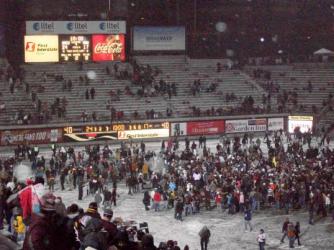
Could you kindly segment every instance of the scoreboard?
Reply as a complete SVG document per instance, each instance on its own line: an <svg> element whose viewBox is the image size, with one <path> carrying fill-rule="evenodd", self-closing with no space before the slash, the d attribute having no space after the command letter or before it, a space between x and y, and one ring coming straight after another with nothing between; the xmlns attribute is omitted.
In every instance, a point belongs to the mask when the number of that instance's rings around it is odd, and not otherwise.
<svg viewBox="0 0 334 250"><path fill-rule="evenodd" d="M169 122L151 122L147 123L122 123L107 125L95 125L73 126L68 126L63 128L64 141L76 141L81 142L97 140L114 140L119 139L123 140L132 139L136 139L161 138L169 136Z"/></svg>
<svg viewBox="0 0 334 250"><path fill-rule="evenodd" d="M90 38L89 36L79 35L74 35L70 36L60 36L60 57L61 61L89 61L91 58L91 47Z"/></svg>

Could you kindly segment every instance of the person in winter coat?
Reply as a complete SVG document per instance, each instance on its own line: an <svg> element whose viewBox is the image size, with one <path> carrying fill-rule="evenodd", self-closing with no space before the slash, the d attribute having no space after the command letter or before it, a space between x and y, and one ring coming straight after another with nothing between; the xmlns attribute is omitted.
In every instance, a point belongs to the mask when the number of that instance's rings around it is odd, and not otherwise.
<svg viewBox="0 0 334 250"><path fill-rule="evenodd" d="M95 202L91 202L86 212L79 218L78 229L79 239L82 240L83 240L84 235L84 231L89 221L93 218L101 219L101 217L99 213L98 212L98 207L96 203Z"/></svg>
<svg viewBox="0 0 334 250"><path fill-rule="evenodd" d="M285 222L283 223L282 230L283 235L280 242L283 243L284 243L284 240L287 235L288 226L289 222L289 218L286 218Z"/></svg>
<svg viewBox="0 0 334 250"><path fill-rule="evenodd" d="M203 226L203 228L201 229L199 233L201 246L201 250L207 250L207 247L211 234L210 230L206 227L208 226Z"/></svg>
<svg viewBox="0 0 334 250"><path fill-rule="evenodd" d="M105 236L107 240L108 245L112 245L114 239L117 233L117 227L113 222L112 224L111 220L113 216L113 211L110 209L105 209L103 213L102 220L103 231L105 231Z"/></svg>
<svg viewBox="0 0 334 250"><path fill-rule="evenodd" d="M157 249L154 245L154 239L152 235L150 234L145 234L142 239L142 248L140 249L145 250L157 250Z"/></svg>
<svg viewBox="0 0 334 250"><path fill-rule="evenodd" d="M182 221L182 216L184 205L183 201L181 199L177 199L176 201L175 208L175 214L174 216L176 220L178 220Z"/></svg>
<svg viewBox="0 0 334 250"><path fill-rule="evenodd" d="M265 250L264 245L265 247L266 236L263 229L262 230L261 228L260 233L257 237L257 240L259 244L259 250Z"/></svg>
<svg viewBox="0 0 334 250"><path fill-rule="evenodd" d="M249 226L251 232L253 230L252 223L251 225L252 215L251 210L248 208L247 208L244 213L244 218L245 230L247 233L247 226Z"/></svg>
<svg viewBox="0 0 334 250"><path fill-rule="evenodd" d="M57 214L55 208L55 201L56 197L49 193L44 195L43 195L40 201L41 203L41 214L32 214L32 221L30 225L24 241L23 248L25 250L60 250L58 249L66 250L70 250L74 248L76 243L75 237L74 230L67 227L67 219Z"/></svg>
<svg viewBox="0 0 334 250"><path fill-rule="evenodd" d="M155 191L153 198L153 207L156 212L159 211L160 207L161 198L161 194L157 191Z"/></svg>
<svg viewBox="0 0 334 250"><path fill-rule="evenodd" d="M107 250L108 246L107 239L103 233L102 234L103 225L101 220L96 218L92 218L87 224L85 229L83 242L82 243L83 246L85 250L85 248L89 247L100 250Z"/></svg>
<svg viewBox="0 0 334 250"><path fill-rule="evenodd" d="M96 191L94 198L94 200L98 207L100 207L100 205L102 201L102 197L99 191Z"/></svg>
<svg viewBox="0 0 334 250"><path fill-rule="evenodd" d="M294 227L293 223L289 223L288 225L287 234L289 241L289 248L294 248L294 243L296 236L295 229L295 225Z"/></svg>
<svg viewBox="0 0 334 250"><path fill-rule="evenodd" d="M149 209L151 198L148 191L145 191L144 194L143 203L145 207L145 210L148 211Z"/></svg>
<svg viewBox="0 0 334 250"><path fill-rule="evenodd" d="M301 246L300 239L300 224L297 220L295 227L295 239L297 240L298 246Z"/></svg>

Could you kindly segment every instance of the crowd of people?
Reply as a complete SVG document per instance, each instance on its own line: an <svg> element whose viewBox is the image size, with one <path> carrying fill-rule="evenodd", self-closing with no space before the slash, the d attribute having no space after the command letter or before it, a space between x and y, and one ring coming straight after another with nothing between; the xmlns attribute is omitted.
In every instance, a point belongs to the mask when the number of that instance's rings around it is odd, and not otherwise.
<svg viewBox="0 0 334 250"><path fill-rule="evenodd" d="M313 226L315 216L325 217L329 214L334 218L333 152L328 146L330 140L319 140L319 145L309 144L309 137L298 134L293 138L282 131L277 131L271 135L267 134L263 141L247 133L240 137L222 137L215 150L208 148L204 137L197 143L186 138L184 148L181 149L179 139L175 137L162 142L160 152L146 151L144 142L123 144L118 150L111 150L108 145L103 146L87 146L83 151L52 145L52 157L47 160L40 156L38 147L21 146L16 149L13 157L1 162L1 185L0 228L4 228L4 218L7 223L7 228L19 241L24 239L25 249L75 249L89 247L97 249L106 249L113 245L121 249L154 249L152 236L146 233L145 237L137 230L134 237L127 229L127 236L120 231L121 225L118 221L111 223L112 205L116 205L118 195L117 188L118 182L124 180L129 189L128 194L144 191L143 205L145 209L157 212L161 210L174 210L174 219L183 221L185 217L194 216L204 210L218 209L230 216L239 213L244 213L245 229L253 230L251 213L266 209L288 214L293 210L307 209L309 216L309 224ZM85 187L94 200L85 213L75 203L66 208L59 197L55 197L52 193L58 180L62 190L78 190L78 200L83 199ZM33 180L29 179L24 183L18 181L13 175L15 163L29 158L34 175ZM299 222L295 226L289 222L283 226L283 231L288 237L291 248L295 239L299 240ZM37 202L28 202L42 183L49 188L50 193L40 196L36 194ZM154 157L162 157L164 164L164 168L152 171L149 162ZM50 233L50 242L54 242L56 248L48 247L37 248L38 244L47 244L42 240ZM159 249L181 249L170 242L166 246L162 243ZM263 248L264 237L258 238L259 246ZM264 146L268 148L268 155L263 153ZM61 228L66 235L56 234ZM61 236L68 240L59 241Z"/></svg>

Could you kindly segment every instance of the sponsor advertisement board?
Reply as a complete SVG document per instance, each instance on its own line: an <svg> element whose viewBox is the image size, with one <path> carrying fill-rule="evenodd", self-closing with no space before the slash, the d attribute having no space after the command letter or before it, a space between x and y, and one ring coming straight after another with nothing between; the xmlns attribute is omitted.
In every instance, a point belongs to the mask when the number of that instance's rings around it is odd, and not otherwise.
<svg viewBox="0 0 334 250"><path fill-rule="evenodd" d="M169 137L169 128L162 128L158 129L154 129L138 130L132 130L118 131L118 139L141 139L156 138Z"/></svg>
<svg viewBox="0 0 334 250"><path fill-rule="evenodd" d="M87 61L91 60L91 47L90 36L80 35L73 35L71 36L60 36L60 57L61 61Z"/></svg>
<svg viewBox="0 0 334 250"><path fill-rule="evenodd" d="M288 119L288 132L290 133L294 133L296 127L298 127L300 128L300 132L304 133L309 131L312 132L313 124L313 116L289 116Z"/></svg>
<svg viewBox="0 0 334 250"><path fill-rule="evenodd" d="M166 51L173 50L171 51L180 50L185 50L185 27L181 26L173 27L164 27L142 26L135 26L133 29L133 51Z"/></svg>
<svg viewBox="0 0 334 250"><path fill-rule="evenodd" d="M178 136L187 135L187 123L185 122L181 122L179 123L171 123L171 136Z"/></svg>
<svg viewBox="0 0 334 250"><path fill-rule="evenodd" d="M219 134L224 133L225 128L224 125L224 120L217 120L215 121L195 121L187 122L187 135L191 135L189 136L196 135L215 135Z"/></svg>
<svg viewBox="0 0 334 250"><path fill-rule="evenodd" d="M27 143L31 145L38 144L46 144L54 142L62 142L62 130L58 128L43 128L39 129L34 129L11 130L7 130L1 131L1 137L0 144L1 146L16 145L20 144Z"/></svg>
<svg viewBox="0 0 334 250"><path fill-rule="evenodd" d="M282 117L278 118L268 118L268 129L269 131L273 131L284 130L284 118Z"/></svg>
<svg viewBox="0 0 334 250"><path fill-rule="evenodd" d="M231 133L250 132L255 132L266 131L267 129L267 120L266 118L263 118L259 119L252 119L232 120L226 120L225 123L225 132L227 133Z"/></svg>
<svg viewBox="0 0 334 250"><path fill-rule="evenodd" d="M26 36L25 35L24 40L25 62L29 63L30 62L58 62L59 60L59 49L58 36Z"/></svg>
<svg viewBox="0 0 334 250"><path fill-rule="evenodd" d="M93 61L124 61L125 59L125 39L124 35L120 34L122 35L93 35L92 38L92 53Z"/></svg>
<svg viewBox="0 0 334 250"><path fill-rule="evenodd" d="M126 21L26 21L26 34L29 35L57 34L126 34Z"/></svg>

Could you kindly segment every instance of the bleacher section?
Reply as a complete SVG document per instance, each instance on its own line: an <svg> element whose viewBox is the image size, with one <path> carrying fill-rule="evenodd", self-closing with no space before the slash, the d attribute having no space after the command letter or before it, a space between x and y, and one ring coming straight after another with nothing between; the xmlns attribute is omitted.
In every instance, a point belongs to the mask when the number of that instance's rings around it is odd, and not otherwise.
<svg viewBox="0 0 334 250"><path fill-rule="evenodd" d="M247 75L238 70L222 69L221 73L216 71L216 65L218 61L224 66L228 61L221 60L192 60L183 56L139 56L135 58L139 65L149 64L153 67L157 66L162 73L156 77L156 81L162 79L169 83L175 83L177 87L177 96L172 96L170 100L167 96L144 97L124 95L126 85L135 93L140 87L133 84L130 79L122 80L115 77L114 68L114 63L92 63L80 65L75 63L57 64L28 64L23 66L25 73L25 82L29 84L31 90L29 94L25 93L24 85L13 95L9 94L9 87L1 83L3 87L3 99L6 104L6 110L2 113L0 121L3 124L8 124L13 114L20 108L27 112L36 113L31 97L31 92L37 93L37 98L42 101L42 110L46 105L49 109L58 96L61 103L64 96L67 103L65 117L59 118L57 114L52 115L51 122L69 122L80 121L84 110L88 115L88 122L93 112L97 112L97 120L104 121L110 120L110 107L107 103L110 99L110 91L120 91L119 100L112 99L111 105L115 110L124 112L124 119L133 119L134 110L139 113L139 118L146 118L145 111L153 109L159 118L166 117L166 109L170 107L173 111L173 117L193 116L192 106L200 107L202 116L206 115L205 111L213 108L220 108L227 111L240 105L245 96L251 95L255 102L255 106L260 105L264 90L252 82ZM195 97L191 95L191 85L197 79L201 79L201 93ZM72 80L72 91L63 90L63 81L54 79L56 75L62 75L65 81ZM96 91L95 100L85 98L85 92L93 87ZM80 76L84 79L88 72L94 72L96 76L87 83L79 80ZM215 92L208 93L204 90L213 82L219 84ZM226 93L234 93L237 98L233 101L227 102L225 97ZM119 63L119 68L126 68L132 73L132 66L127 63ZM107 65L112 73L108 75L106 69Z"/></svg>
<svg viewBox="0 0 334 250"><path fill-rule="evenodd" d="M246 67L246 71L251 75L252 75L253 70L260 69L272 72L271 73L271 79L274 84L278 84L280 87L280 94L283 90L290 91L296 91L298 95L298 107L290 111L295 113L312 113L312 105L315 105L318 109L320 118L325 125L333 122L334 114L332 117L330 113L326 112L325 116L320 112L323 108L323 101L328 101L329 94L334 94L334 65L326 63L295 63L297 64L285 65L252 66ZM268 80L260 79L256 79L259 84L263 84L264 87L267 81ZM299 107L301 104L305 107L305 111L300 111ZM311 83L313 88L311 92L308 89L309 83Z"/></svg>
<svg viewBox="0 0 334 250"><path fill-rule="evenodd" d="M167 105L171 105L178 117L179 116L191 116L191 106L200 107L202 111L208 110L212 107L216 108L222 108L228 110L237 106L240 105L244 97L250 95L254 98L256 104L260 104L261 97L264 92L263 89L257 89L258 86L252 86L249 81L248 77L244 75L238 70L222 70L221 72L217 72L216 68L217 62L221 63L222 67L229 62L225 60L209 59L190 59L183 56L137 56L136 59L138 63L143 65L148 64L159 67L162 71L161 77L171 83L176 82L178 95L170 100L166 100ZM201 92L199 96L194 97L191 95L190 86L194 81L200 79L202 88L205 89L213 82L218 82L218 89L213 93L206 93L205 90ZM231 101L227 103L225 97L226 93L233 93L237 96L237 100ZM249 84L245 84L247 80Z"/></svg>

